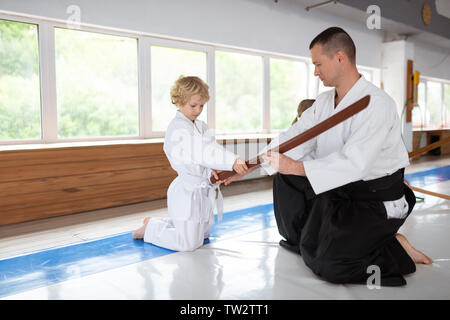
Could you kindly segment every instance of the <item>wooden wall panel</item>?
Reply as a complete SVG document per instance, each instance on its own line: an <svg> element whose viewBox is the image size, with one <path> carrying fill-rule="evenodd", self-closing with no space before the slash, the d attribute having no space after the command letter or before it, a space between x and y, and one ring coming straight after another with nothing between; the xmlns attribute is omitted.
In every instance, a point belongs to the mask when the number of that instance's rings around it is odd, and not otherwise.
<svg viewBox="0 0 450 320"><path fill-rule="evenodd" d="M0 225L8 224L116 206L164 198L170 183L176 176L176 172L172 170L163 150L163 143L141 143L137 144L127 144L92 146L0 151Z"/></svg>
<svg viewBox="0 0 450 320"><path fill-rule="evenodd" d="M56 147L52 146L35 149L13 150L0 150L0 225L3 225L111 207L165 198L168 186L176 176L163 151L163 142L130 143L92 146L74 146ZM242 139L218 140L218 143L247 143L271 140L259 137Z"/></svg>

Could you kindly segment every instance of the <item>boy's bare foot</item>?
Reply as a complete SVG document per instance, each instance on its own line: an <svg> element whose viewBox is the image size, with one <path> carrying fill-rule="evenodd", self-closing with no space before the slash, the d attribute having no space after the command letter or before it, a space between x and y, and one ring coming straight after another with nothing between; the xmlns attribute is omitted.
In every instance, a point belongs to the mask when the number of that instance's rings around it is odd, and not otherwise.
<svg viewBox="0 0 450 320"><path fill-rule="evenodd" d="M407 253L416 264L420 263L425 264L432 264L432 259L427 256L423 253L412 246L406 238L406 237L401 234L396 233L396 238Z"/></svg>
<svg viewBox="0 0 450 320"><path fill-rule="evenodd" d="M144 237L145 232L147 224L150 219L150 217L145 217L143 221L143 225L138 229L133 232L132 235L133 239L143 239Z"/></svg>

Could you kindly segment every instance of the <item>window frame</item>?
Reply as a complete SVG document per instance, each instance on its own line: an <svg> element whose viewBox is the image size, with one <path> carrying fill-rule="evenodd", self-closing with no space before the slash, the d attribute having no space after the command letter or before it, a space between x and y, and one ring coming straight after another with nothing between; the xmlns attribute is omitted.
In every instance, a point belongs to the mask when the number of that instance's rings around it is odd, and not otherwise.
<svg viewBox="0 0 450 320"><path fill-rule="evenodd" d="M306 58L288 57L282 57L275 55L269 55L268 58L268 82L269 84L267 88L268 94L267 98L269 106L267 110L267 116L268 126L269 130L268 133L281 133L287 129L272 129L270 125L271 124L270 111L271 104L270 97L270 60L271 58L279 60L284 60L298 62L303 63L305 67L305 73L306 93L307 97L304 99L312 99L317 97L317 92L314 97L310 97L310 84L311 80L310 78L311 66L315 67L311 64L311 59ZM297 108L297 104L293 106L294 115ZM317 78L313 80L319 80Z"/></svg>
<svg viewBox="0 0 450 320"><path fill-rule="evenodd" d="M446 114L447 112L445 102L445 85L450 85L450 80L441 79L425 76L420 76L420 82L424 84L425 92L425 98L424 96L425 105L421 106L421 113L425 123L420 127L417 126L413 127L413 131L416 131L424 129L447 129L449 124L446 123ZM425 116L428 109L428 81L439 83L440 84L441 104L441 108L440 112L441 118L441 122L439 126L435 127L429 126L428 122Z"/></svg>
<svg viewBox="0 0 450 320"><path fill-rule="evenodd" d="M39 21L41 20L25 17L19 19L14 15L5 14L0 11L0 19L12 22L31 24L36 25L37 31L38 48L39 70L39 85L40 95L41 131L41 139L26 139L4 140L0 140L0 145L15 145L37 143L41 143L43 139L42 138L44 134L44 116L43 107L45 100L50 98L51 94L46 86L47 82L42 79L47 76L49 69L43 69L47 67L44 62L41 56L47 43L41 41L41 30L45 31L45 26ZM44 91L47 92L44 99Z"/></svg>
<svg viewBox="0 0 450 320"><path fill-rule="evenodd" d="M49 50L52 54L48 56L51 70L51 74L49 75L53 84L50 89L55 92L52 95L52 99L49 103L51 113L49 114L48 125L52 127L46 139L44 138L44 143L59 143L72 142L95 141L122 140L138 139L143 138L145 113L146 106L144 104L146 101L142 98L145 94L143 86L145 85L145 79L140 79L140 54L146 54L140 51L140 36L136 34L127 32L119 31L112 33L108 32L101 27L91 26L82 26L75 28L70 28L66 23L52 22L50 30L48 32ZM115 36L131 38L136 40L137 73L138 91L138 129L139 135L86 137L62 138L58 138L58 131L56 81L55 32L55 28L81 31L101 34L108 36Z"/></svg>
<svg viewBox="0 0 450 320"><path fill-rule="evenodd" d="M152 101L151 88L152 90L151 81L151 46L160 46L169 48L204 52L206 55L206 73L207 77L206 81L210 88L210 99L208 102L208 117L207 121L209 127L214 127L210 124L215 124L215 104L214 87L214 67L214 56L214 48L210 46L192 43L185 41L179 41L168 39L145 37L148 45L146 45L144 50L148 52L148 64L143 71L145 77L149 84L147 91L149 100L147 105L146 112L149 114L146 119L145 123L147 135L143 138L159 138L164 137L166 131L152 131Z"/></svg>
<svg viewBox="0 0 450 320"><path fill-rule="evenodd" d="M265 121L266 121L267 117L266 113L268 107L266 104L266 95L267 91L266 87L270 84L270 80L265 79L267 70L266 62L264 57L261 53L249 50L240 49L236 48L230 48L218 46L214 48L214 57L217 51L227 52L232 53L255 56L261 58L262 76L261 82L262 93L262 106L261 104L262 111L261 115L262 117L261 121L262 125L262 129L255 131L247 132L249 131L235 131L231 133L221 132L220 135L226 137L226 136L248 134L255 134L268 133ZM215 109L216 105L214 103L214 114L217 114ZM210 126L212 128L216 131L215 122L214 123L214 127ZM215 92L216 87L214 85L213 91ZM215 63L214 68L215 70ZM269 116L270 118L270 111Z"/></svg>
<svg viewBox="0 0 450 320"><path fill-rule="evenodd" d="M166 131L152 131L152 122L151 46L157 46L206 52L206 61L207 82L210 88L210 99L208 103L208 127L216 129L215 62L216 51L222 51L257 56L262 59L262 129L257 131L224 133L220 136L227 136L265 134L270 135L284 130L271 129L270 124L270 58L297 61L305 64L306 70L305 78L307 96L313 98L317 96L318 85L317 78L312 81L311 74L313 66L309 57L305 57L260 50L226 45L159 35L150 33L82 23L74 27L69 24L65 20L45 17L40 17L17 13L13 13L0 10L0 19L16 22L30 23L37 25L38 33L41 106L41 139L23 140L0 140L0 145L44 144L49 143L84 142L154 139L164 137ZM83 31L137 39L138 91L138 113L139 135L134 136L113 136L70 138L58 138L57 127L56 67L55 54L55 28L74 29ZM359 66L357 67L372 72L372 79L379 69Z"/></svg>

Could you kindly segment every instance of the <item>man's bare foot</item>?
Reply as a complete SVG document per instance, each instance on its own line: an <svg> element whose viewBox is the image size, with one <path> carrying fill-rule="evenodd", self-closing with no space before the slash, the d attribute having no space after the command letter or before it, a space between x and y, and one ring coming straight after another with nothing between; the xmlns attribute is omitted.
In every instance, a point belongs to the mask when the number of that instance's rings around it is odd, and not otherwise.
<svg viewBox="0 0 450 320"><path fill-rule="evenodd" d="M143 221L143 225L138 229L136 230L132 233L132 237L137 240L138 239L143 239L144 237L145 232L147 224L150 219L150 217L145 217Z"/></svg>
<svg viewBox="0 0 450 320"><path fill-rule="evenodd" d="M432 259L427 256L423 253L412 246L406 238L406 237L401 234L396 234L396 238L407 253L416 264L420 263L425 264L432 264Z"/></svg>

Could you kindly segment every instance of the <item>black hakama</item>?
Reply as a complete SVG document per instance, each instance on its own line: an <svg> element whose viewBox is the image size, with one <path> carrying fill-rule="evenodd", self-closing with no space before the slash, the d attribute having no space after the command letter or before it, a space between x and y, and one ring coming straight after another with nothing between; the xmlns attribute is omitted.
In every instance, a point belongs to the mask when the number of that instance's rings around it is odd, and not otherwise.
<svg viewBox="0 0 450 320"><path fill-rule="evenodd" d="M413 273L416 269L415 264L394 236L413 209L416 200L413 191L404 184L404 169L400 169L392 175L369 181L357 181L320 194L316 195L306 177L276 173L273 187L275 216L279 232L286 240L288 244L301 254L306 265L316 274L333 283L365 283L372 273L368 271L368 267L374 265L380 268L381 286L399 286L407 284L402 275ZM392 201L401 198L404 194L410 207L404 219L388 218L383 201Z"/></svg>

